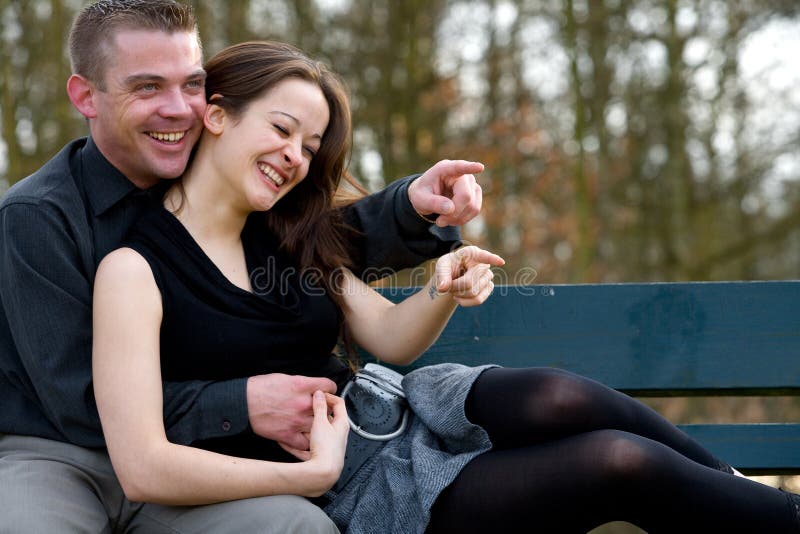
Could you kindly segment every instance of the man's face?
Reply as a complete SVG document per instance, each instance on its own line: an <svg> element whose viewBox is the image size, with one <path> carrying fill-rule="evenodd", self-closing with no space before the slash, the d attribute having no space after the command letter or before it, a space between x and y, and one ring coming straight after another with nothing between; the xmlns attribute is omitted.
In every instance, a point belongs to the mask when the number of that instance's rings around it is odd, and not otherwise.
<svg viewBox="0 0 800 534"><path fill-rule="evenodd" d="M109 161L139 187L150 187L162 179L176 178L184 172L193 146L202 132L202 119L206 107L201 53L196 34L187 32L168 34L158 31L127 30L119 33L113 41L104 75L105 91L95 90L93 97L96 116L90 120L90 130L97 145Z"/></svg>

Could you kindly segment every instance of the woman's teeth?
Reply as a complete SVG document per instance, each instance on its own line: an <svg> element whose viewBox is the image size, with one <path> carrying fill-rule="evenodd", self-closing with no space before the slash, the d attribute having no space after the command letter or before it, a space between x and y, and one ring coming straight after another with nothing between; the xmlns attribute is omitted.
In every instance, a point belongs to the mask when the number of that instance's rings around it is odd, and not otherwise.
<svg viewBox="0 0 800 534"><path fill-rule="evenodd" d="M259 164L258 167L262 174L268 178L278 186L280 186L285 182L284 178L279 175L273 168L266 164Z"/></svg>

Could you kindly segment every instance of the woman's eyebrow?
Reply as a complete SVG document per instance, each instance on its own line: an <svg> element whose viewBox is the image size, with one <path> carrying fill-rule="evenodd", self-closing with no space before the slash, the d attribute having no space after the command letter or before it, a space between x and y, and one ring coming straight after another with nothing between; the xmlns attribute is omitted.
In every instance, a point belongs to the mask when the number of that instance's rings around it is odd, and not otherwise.
<svg viewBox="0 0 800 534"><path fill-rule="evenodd" d="M278 110L274 110L269 112L271 114L279 114L286 117L290 119L298 125L298 126L301 125L301 121L297 118L289 113L282 111ZM321 139L321 134L314 134L312 137Z"/></svg>
<svg viewBox="0 0 800 534"><path fill-rule="evenodd" d="M271 114L279 114L284 116L292 120L297 124L299 125L300 123L299 119L298 119L294 116L286 112L278 110L274 110L269 113Z"/></svg>

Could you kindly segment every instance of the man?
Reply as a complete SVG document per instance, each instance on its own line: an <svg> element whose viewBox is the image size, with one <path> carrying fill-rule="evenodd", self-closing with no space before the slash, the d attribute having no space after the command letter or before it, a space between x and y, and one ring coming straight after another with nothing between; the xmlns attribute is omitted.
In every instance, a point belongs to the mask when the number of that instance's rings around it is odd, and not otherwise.
<svg viewBox="0 0 800 534"><path fill-rule="evenodd" d="M273 532L336 532L332 524L319 509L299 497L282 496L193 507L173 507L129 502L119 487L106 453L91 386L91 306L94 271L101 258L119 245L123 236L149 202L158 202L164 183L182 174L201 129L205 101L201 49L191 9L172 0L102 0L83 9L74 22L69 41L73 73L66 86L71 103L88 119L90 137L73 141L35 173L10 189L0 202L0 400L0 532ZM418 178L399 181L381 192L359 202L345 213L350 223L365 232L357 247L359 267L403 268L444 252L458 241L457 230L446 226L462 224L478 213L482 196L472 174L481 170L480 164L444 161ZM307 449L313 390L335 391L334 383L324 379L270 374L222 382L164 383L164 414L169 439L184 444L238 433L250 426L259 434L294 448ZM435 227L423 219L438 217Z"/></svg>

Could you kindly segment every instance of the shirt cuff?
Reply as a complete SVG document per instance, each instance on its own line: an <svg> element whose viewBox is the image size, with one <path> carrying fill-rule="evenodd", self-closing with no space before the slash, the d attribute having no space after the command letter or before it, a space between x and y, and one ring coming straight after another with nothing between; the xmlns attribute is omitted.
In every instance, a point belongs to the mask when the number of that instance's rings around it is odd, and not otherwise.
<svg viewBox="0 0 800 534"><path fill-rule="evenodd" d="M244 432L249 426L249 419L246 396L246 378L211 383L203 394L202 409L202 424L207 438L230 436Z"/></svg>
<svg viewBox="0 0 800 534"><path fill-rule="evenodd" d="M405 181L397 190L395 196L395 213L398 226L404 235L418 235L426 233L433 224L420 216L414 208L408 196L408 188L412 181L422 175L420 174L409 176Z"/></svg>

